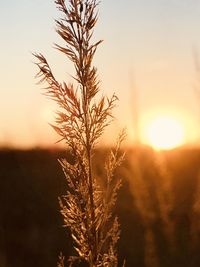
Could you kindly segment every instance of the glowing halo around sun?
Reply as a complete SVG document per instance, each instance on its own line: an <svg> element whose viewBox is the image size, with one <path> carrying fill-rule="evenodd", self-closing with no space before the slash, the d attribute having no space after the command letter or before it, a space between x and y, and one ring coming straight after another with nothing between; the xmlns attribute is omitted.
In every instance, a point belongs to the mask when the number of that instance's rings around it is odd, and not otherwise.
<svg viewBox="0 0 200 267"><path fill-rule="evenodd" d="M146 142L154 148L159 150L160 149L172 149L179 146L184 144L185 140L185 133L184 128L181 122L178 120L172 117L164 116L159 116L155 118L154 118L146 125L145 130Z"/></svg>

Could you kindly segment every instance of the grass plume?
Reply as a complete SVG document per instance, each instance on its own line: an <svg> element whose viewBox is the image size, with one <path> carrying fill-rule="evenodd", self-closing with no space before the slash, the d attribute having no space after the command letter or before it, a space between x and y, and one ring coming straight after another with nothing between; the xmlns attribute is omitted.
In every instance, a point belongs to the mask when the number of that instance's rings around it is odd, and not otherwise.
<svg viewBox="0 0 200 267"><path fill-rule="evenodd" d="M56 114L56 123L52 126L60 137L60 141L64 141L70 151L73 162L66 159L60 159L59 161L65 175L69 190L59 200L62 214L64 219L64 225L70 228L77 256L70 257L69 262L70 266L73 266L74 262L82 260L86 262L90 267L98 267L102 266L113 267L118 265L117 252L117 243L120 234L118 218L113 215L113 211L121 181L113 179L115 170L121 163L124 157L120 152L120 145L124 138L124 132L120 135L115 148L110 154L105 164L106 176L106 188L103 190L93 172L92 165L94 149L99 138L103 133L106 127L112 119L112 111L115 105L117 98L115 94L110 98L104 96L100 97L96 101L100 88L97 74L97 70L93 65L93 60L97 47L103 41L92 42L93 31L98 17L96 9L98 4L97 0L56 0L55 3L57 7L63 15L62 19L56 21L56 31L64 41L66 45L62 46L56 44L56 48L64 54L73 63L76 74L74 78L76 85L58 81L53 74L51 69L45 57L41 54L34 54L37 60L36 64L39 69L37 76L41 82L46 82L45 94L56 102L59 106L59 110ZM64 267L64 259L62 255L57 266Z"/></svg>

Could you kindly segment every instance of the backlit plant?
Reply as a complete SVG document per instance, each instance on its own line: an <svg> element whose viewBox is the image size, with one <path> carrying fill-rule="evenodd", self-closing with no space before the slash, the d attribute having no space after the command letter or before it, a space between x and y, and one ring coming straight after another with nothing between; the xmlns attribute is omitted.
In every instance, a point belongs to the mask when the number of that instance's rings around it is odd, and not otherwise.
<svg viewBox="0 0 200 267"><path fill-rule="evenodd" d="M73 266L74 262L83 261L87 263L89 267L105 266L109 267L118 265L117 248L117 243L120 233L118 219L113 213L113 208L116 202L117 194L121 181L113 178L115 170L121 163L124 157L120 152L120 145L124 137L124 132L120 135L115 148L108 157L105 163L105 177L106 184L103 188L100 182L95 175L93 168L93 161L94 149L99 138L112 119L112 111L115 105L117 98L115 94L110 98L103 96L97 96L99 92L99 81L97 75L97 70L92 64L94 55L98 46L103 41L92 42L93 29L97 21L97 13L96 9L98 4L96 0L56 0L55 3L63 15L62 19L56 21L56 31L65 42L65 46L56 45L56 48L69 58L74 65L75 71L74 84L63 82L59 82L55 77L45 57L41 54L34 54L37 59L37 65L39 69L38 76L41 82L46 82L45 94L58 103L59 110L56 114L56 121L53 127L60 137L60 141L64 141L71 155L71 160L65 159L59 160L65 175L68 187L67 193L60 198L60 204L65 226L69 226L77 255L69 257L69 265ZM60 256L58 267L64 267L64 257Z"/></svg>

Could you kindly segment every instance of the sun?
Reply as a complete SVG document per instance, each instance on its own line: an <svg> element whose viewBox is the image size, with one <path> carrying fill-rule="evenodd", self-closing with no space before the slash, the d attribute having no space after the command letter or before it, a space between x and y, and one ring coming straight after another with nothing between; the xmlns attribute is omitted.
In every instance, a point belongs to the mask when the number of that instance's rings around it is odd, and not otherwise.
<svg viewBox="0 0 200 267"><path fill-rule="evenodd" d="M184 128L182 124L179 120L172 117L166 116L160 116L152 119L146 127L145 132L146 140L150 145L156 149L171 149L181 145L184 144L185 138L185 133Z"/></svg>

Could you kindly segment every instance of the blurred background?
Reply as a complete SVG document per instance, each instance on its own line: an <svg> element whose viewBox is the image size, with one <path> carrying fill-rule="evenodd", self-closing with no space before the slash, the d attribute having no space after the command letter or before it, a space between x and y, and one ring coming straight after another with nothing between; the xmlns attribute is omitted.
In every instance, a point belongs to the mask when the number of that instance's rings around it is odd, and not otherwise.
<svg viewBox="0 0 200 267"><path fill-rule="evenodd" d="M99 19L94 36L95 40L105 40L96 52L95 62L101 82L102 93L110 96L115 92L119 98L119 103L114 112L116 119L107 131L98 147L95 163L95 170L98 176L102 173L102 163L108 148L112 144L117 132L123 127L127 127L127 138L125 146L127 153L126 160L115 176L123 177L123 186L120 192L116 211L119 215L122 231L119 246L119 257L121 263L125 257L129 266L151 267L156 266L200 266L199 248L200 244L200 185L199 177L200 155L200 62L199 58L200 42L200 2L196 0L191 1L167 0L122 0L101 1L99 8ZM74 71L71 63L53 48L55 43L63 43L56 34L54 20L60 16L53 1L32 0L16 2L5 1L0 3L0 30L1 34L0 65L1 72L0 87L0 208L0 267L55 266L60 251L67 255L73 252L69 233L63 228L57 198L66 191L66 182L56 159L66 154L63 144L55 144L58 138L48 123L53 123L56 105L43 96L42 84L38 86L35 77L37 72L32 52L42 52L48 60L57 79L71 82Z"/></svg>

